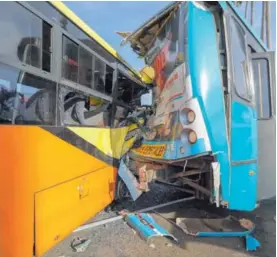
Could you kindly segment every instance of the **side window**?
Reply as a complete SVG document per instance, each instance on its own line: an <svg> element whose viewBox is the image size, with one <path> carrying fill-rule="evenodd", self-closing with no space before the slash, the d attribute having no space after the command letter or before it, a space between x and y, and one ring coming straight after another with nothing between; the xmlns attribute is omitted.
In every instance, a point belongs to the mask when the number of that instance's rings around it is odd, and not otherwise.
<svg viewBox="0 0 277 257"><path fill-rule="evenodd" d="M24 63L44 70L50 72L50 53L51 31L52 27L48 24L44 22L34 14L16 2L2 2L0 10L0 31L1 35L0 48L0 58L8 60L12 62L16 62L20 61Z"/></svg>
<svg viewBox="0 0 277 257"><path fill-rule="evenodd" d="M233 70L235 89L238 95L243 98L249 100L251 100L251 96L249 75L248 63L247 58L245 38L245 34L243 29L242 28L234 18L232 18L231 21L231 40L232 52Z"/></svg>
<svg viewBox="0 0 277 257"><path fill-rule="evenodd" d="M65 78L75 82L78 82L78 45L67 37L65 36L63 36L63 53L62 72L62 76Z"/></svg>
<svg viewBox="0 0 277 257"><path fill-rule="evenodd" d="M33 125L55 125L56 121L56 85L55 83L33 75L1 64L0 67L0 123L30 124Z"/></svg>
<svg viewBox="0 0 277 257"><path fill-rule="evenodd" d="M96 57L95 59L94 74L94 89L98 91L99 92L104 93L105 91L105 71L106 67L105 63L101 61L101 60Z"/></svg>
<svg viewBox="0 0 277 257"><path fill-rule="evenodd" d="M135 82L120 72L118 73L117 86L116 99L114 99L115 107L113 119L113 126L115 127L119 127L126 126L126 115L127 117L129 111L128 107L132 109L132 107L137 106L139 106L141 103L140 99L142 94L145 93L145 88Z"/></svg>
<svg viewBox="0 0 277 257"><path fill-rule="evenodd" d="M120 72L119 71L118 78L117 96L117 100L126 104L130 104L132 100L133 90L133 84L132 80L131 80L125 76Z"/></svg>
<svg viewBox="0 0 277 257"><path fill-rule="evenodd" d="M43 21L43 26L42 33L43 31L42 49L42 69L48 72L52 71L51 70L51 32L52 26L47 23L48 22Z"/></svg>
<svg viewBox="0 0 277 257"><path fill-rule="evenodd" d="M112 94L113 84L113 75L114 69L111 67L107 65L102 61L99 58L95 57L94 77L94 89L98 91L99 92L104 93L108 95L110 95Z"/></svg>
<svg viewBox="0 0 277 257"><path fill-rule="evenodd" d="M114 69L98 58L94 56L86 50L81 46L74 42L66 36L63 36L63 53L62 76L67 79L80 84L88 87L93 88L99 92L103 93L107 95L111 95L113 87L113 75Z"/></svg>
<svg viewBox="0 0 277 257"><path fill-rule="evenodd" d="M61 125L80 126L105 127L110 125L111 104L107 101L95 96L93 96L65 86L59 86L59 99L58 104L59 122Z"/></svg>
<svg viewBox="0 0 277 257"><path fill-rule="evenodd" d="M84 48L80 47L79 50L79 81L77 81L81 84L91 88L92 86L92 62L93 58L92 54L85 50Z"/></svg>
<svg viewBox="0 0 277 257"><path fill-rule="evenodd" d="M258 114L258 118L270 118L271 114L271 109L270 92L269 71L269 64L267 59L252 59L253 69L254 83L255 89L256 105Z"/></svg>
<svg viewBox="0 0 277 257"><path fill-rule="evenodd" d="M140 85L130 79L126 76L119 72L118 77L117 97L117 100L121 102L130 106L136 106L140 105L140 97L144 92L144 88Z"/></svg>

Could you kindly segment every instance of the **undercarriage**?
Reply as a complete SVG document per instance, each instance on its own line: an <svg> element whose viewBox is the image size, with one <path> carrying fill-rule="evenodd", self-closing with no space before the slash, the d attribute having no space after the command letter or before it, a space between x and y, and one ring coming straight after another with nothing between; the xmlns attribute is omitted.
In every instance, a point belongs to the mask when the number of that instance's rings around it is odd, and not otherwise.
<svg viewBox="0 0 277 257"><path fill-rule="evenodd" d="M210 156L204 156L190 159L174 161L154 160L137 157L131 152L122 159L129 172L133 175L137 182L137 185L132 185L142 192L149 192L151 183L159 183L185 192L189 195L195 196L198 199L209 200L214 203L213 189L214 187L213 171L212 164L214 162L214 158ZM128 191L128 187L130 190L130 185L124 185L124 179L120 179L118 183L116 199L120 201L126 200L126 198L132 197Z"/></svg>

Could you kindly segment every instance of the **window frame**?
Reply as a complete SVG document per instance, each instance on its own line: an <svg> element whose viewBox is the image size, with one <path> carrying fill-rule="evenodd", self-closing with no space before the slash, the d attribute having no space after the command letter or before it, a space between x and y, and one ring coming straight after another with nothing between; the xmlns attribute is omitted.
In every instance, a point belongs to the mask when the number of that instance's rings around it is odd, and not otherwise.
<svg viewBox="0 0 277 257"><path fill-rule="evenodd" d="M67 126L78 127L102 128L110 128L112 119L111 120L112 107L110 110L109 124L110 125L101 127L94 125L92 126L80 124L65 124L62 120L60 109L60 102L63 100L60 98L61 94L61 89L64 88L69 88L76 92L84 95L85 96L92 96L97 97L103 99L106 103L111 105L113 104L112 99L106 99L101 96L98 96L96 95L92 92L85 91L79 88L73 87L69 86L71 85L66 85L62 83L58 83L56 89L57 87L57 95L56 106L57 112L58 112L56 117L57 121L56 121L58 126ZM63 112L64 114L64 109Z"/></svg>
<svg viewBox="0 0 277 257"><path fill-rule="evenodd" d="M78 83L79 69L79 44L73 39L63 34L62 33L61 44L61 52L62 56L61 61L61 78L64 79L68 80L74 83L75 83L79 84L81 83ZM63 46L64 38L65 38L73 43L77 45L77 59L78 57L77 62L78 63L77 70L77 81L74 81L67 78L63 76L63 63L64 59L63 61L64 50Z"/></svg>
<svg viewBox="0 0 277 257"><path fill-rule="evenodd" d="M61 28L61 32L62 32L61 38L63 38L63 36L65 36L70 40L71 40L78 45L78 58L79 56L79 47L82 47L83 49L91 54L92 54L92 69L94 75L95 63L95 59L97 58L106 65L107 65L114 69L114 72L117 66L117 59L115 63L108 62L108 61L94 51L75 37L65 30ZM96 91L94 88L94 76L93 74L93 79L91 85L91 87L87 87ZM78 82L70 81L73 83L83 86L83 85ZM61 74L61 78L59 79L66 79ZM63 49L62 49L61 50L61 53L63 53ZM105 93L100 92L98 93L103 94ZM112 91L113 93L114 88L113 87ZM106 96L110 96L106 94L105 94ZM62 45L61 43L61 49L62 48ZM112 95L114 93L110 94ZM79 59L78 62L79 64ZM78 73L79 75L79 70Z"/></svg>
<svg viewBox="0 0 277 257"><path fill-rule="evenodd" d="M249 54L248 45L248 38L247 33L245 29L234 15L230 15L228 23L229 23L229 40L230 38L229 45L231 51L228 51L231 53L230 60L232 65L231 66L232 81L233 87L237 97L238 97L246 102L251 105L255 104L255 100L253 88L253 80L252 67L251 58ZM233 54L235 50L233 45L232 42L234 30L234 28L235 24L236 25L243 31L244 49L245 54L246 72L242 67L242 71L244 80L244 86L246 94L246 96L241 95L238 91L236 80L234 62L234 54Z"/></svg>
<svg viewBox="0 0 277 257"><path fill-rule="evenodd" d="M42 43L41 52L42 66L41 68L43 72L52 73L53 67L53 50L52 52L53 46L53 29L53 25L50 24L46 21L42 19ZM44 50L43 48L44 44L43 35L44 28L44 24L48 24L46 25L50 26L50 47L49 51ZM43 53L46 52L48 54L50 54L50 71L47 71L43 69Z"/></svg>
<svg viewBox="0 0 277 257"><path fill-rule="evenodd" d="M42 36L41 34L42 41L43 39L43 24L44 22L51 26L51 37L50 44L51 42L50 61L50 71L43 70L43 41L42 42L40 50L41 58L41 67L39 68L26 63L24 63L19 60L19 64L20 62L22 66L32 67L41 71L42 73L47 74L52 74L53 72L53 51L55 39L53 29L54 31L55 24L53 21L43 14L37 10L27 2L22 2L16 1L15 3L22 6L24 8L40 19L41 19L42 23Z"/></svg>
<svg viewBox="0 0 277 257"><path fill-rule="evenodd" d="M257 117L257 120L271 120L275 115L276 110L275 109L274 102L275 92L272 85L276 85L275 78L275 74L274 76L275 70L273 66L272 68L272 63L273 65L275 64L275 60L271 52L260 52L258 53L254 53L251 55L252 61L253 59L258 60L263 59L267 61L268 67L268 85L269 99L268 97L269 103L269 113L270 113L269 117Z"/></svg>

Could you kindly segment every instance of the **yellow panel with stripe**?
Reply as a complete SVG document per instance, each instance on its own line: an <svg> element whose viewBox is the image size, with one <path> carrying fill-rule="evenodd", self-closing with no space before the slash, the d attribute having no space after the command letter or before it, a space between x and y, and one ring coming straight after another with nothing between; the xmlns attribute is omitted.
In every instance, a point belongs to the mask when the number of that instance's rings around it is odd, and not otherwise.
<svg viewBox="0 0 277 257"><path fill-rule="evenodd" d="M132 124L128 127L116 128L98 128L76 127L66 127L71 131L86 141L98 148L102 152L107 155L114 158L118 159L128 151L132 146L136 137L131 138L125 142L125 138L128 132L133 130L137 128L138 125Z"/></svg>

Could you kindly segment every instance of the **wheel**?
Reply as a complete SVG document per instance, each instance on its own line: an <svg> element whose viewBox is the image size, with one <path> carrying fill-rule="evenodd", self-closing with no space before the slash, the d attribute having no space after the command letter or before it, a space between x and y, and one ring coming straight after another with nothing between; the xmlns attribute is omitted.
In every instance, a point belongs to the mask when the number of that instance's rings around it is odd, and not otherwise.
<svg viewBox="0 0 277 257"><path fill-rule="evenodd" d="M116 200L120 201L124 201L132 199L131 198L131 196L129 191L126 185L123 180L119 177L116 190Z"/></svg>

